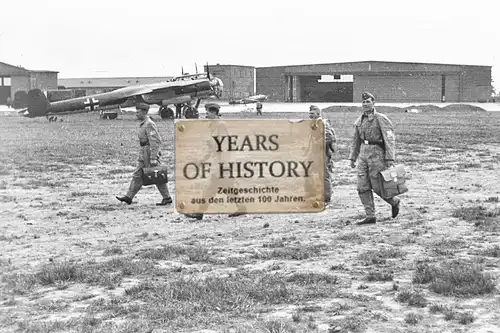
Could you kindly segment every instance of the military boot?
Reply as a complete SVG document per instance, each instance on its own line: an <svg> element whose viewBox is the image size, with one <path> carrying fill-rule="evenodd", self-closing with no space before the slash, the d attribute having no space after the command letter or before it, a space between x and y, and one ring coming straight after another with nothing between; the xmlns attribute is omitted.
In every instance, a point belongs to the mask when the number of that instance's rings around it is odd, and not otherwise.
<svg viewBox="0 0 500 333"><path fill-rule="evenodd" d="M385 199L387 198L382 198L384 201L391 205L392 209L392 218L395 218L399 214L400 204L401 199L400 199L396 197L392 197L392 198Z"/></svg>
<svg viewBox="0 0 500 333"><path fill-rule="evenodd" d="M167 185L168 184L160 184L156 186L162 196L163 199L162 200L160 203L156 203L156 205L161 206L168 205L166 204L171 204L173 200L172 199L169 192Z"/></svg>
<svg viewBox="0 0 500 333"><path fill-rule="evenodd" d="M235 217L245 215L247 214L244 212L235 212L230 214L229 213L228 217Z"/></svg>
<svg viewBox="0 0 500 333"><path fill-rule="evenodd" d="M122 197L116 196L116 199L120 200L119 201L127 203L128 205L132 204L132 199L130 197L126 196L120 196Z"/></svg>
<svg viewBox="0 0 500 333"><path fill-rule="evenodd" d="M394 202L395 201L391 206L392 206L392 218L398 217L397 216L399 212L400 201L402 201L398 198L394 198Z"/></svg>
<svg viewBox="0 0 500 333"><path fill-rule="evenodd" d="M376 222L376 218L374 217L366 217L365 219L361 221L356 223L358 225L371 224L375 224Z"/></svg>
<svg viewBox="0 0 500 333"><path fill-rule="evenodd" d="M191 218L196 218L198 220L202 220L204 215L205 214L199 213L188 213L184 214L186 217Z"/></svg>
<svg viewBox="0 0 500 333"><path fill-rule="evenodd" d="M173 202L171 197L167 197L169 198L163 198L161 202L160 203L156 203L157 206L163 206L169 204L171 204Z"/></svg>

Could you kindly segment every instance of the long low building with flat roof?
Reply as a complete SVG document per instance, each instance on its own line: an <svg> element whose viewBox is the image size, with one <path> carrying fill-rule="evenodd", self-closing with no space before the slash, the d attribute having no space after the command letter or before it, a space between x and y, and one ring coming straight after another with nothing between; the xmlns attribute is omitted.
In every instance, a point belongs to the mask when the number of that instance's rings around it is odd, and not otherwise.
<svg viewBox="0 0 500 333"><path fill-rule="evenodd" d="M211 74L220 78L224 84L223 100L244 98L256 94L268 95L268 101L277 102L316 102L347 103L360 102L362 91L368 91L375 95L377 102L393 103L410 102L448 103L469 102L487 102L492 96L492 81L491 66L375 61L352 62L261 67L216 64L208 66ZM125 86L165 81L173 77L116 77L114 78L75 78L59 79L60 89L86 90L86 95L109 91Z"/></svg>
<svg viewBox="0 0 500 333"><path fill-rule="evenodd" d="M383 102L486 102L491 96L492 91L491 78L491 66L461 65L426 63L391 62L377 61L363 61L357 62L261 67L256 67L256 93L269 95L269 100L287 102L356 102L361 100L361 92L366 91L373 93L378 101Z"/></svg>
<svg viewBox="0 0 500 333"><path fill-rule="evenodd" d="M58 83L59 89L67 89L84 90L86 95L101 93L111 91L123 87L135 85L156 83L160 82L169 81L174 77L111 77L109 78L59 78Z"/></svg>

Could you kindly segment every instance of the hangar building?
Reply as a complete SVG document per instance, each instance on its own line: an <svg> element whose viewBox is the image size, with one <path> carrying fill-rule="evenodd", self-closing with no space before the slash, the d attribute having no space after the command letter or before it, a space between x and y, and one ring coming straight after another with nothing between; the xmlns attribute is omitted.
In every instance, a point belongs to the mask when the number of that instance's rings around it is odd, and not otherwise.
<svg viewBox="0 0 500 333"><path fill-rule="evenodd" d="M15 66L0 62L0 104L5 104L7 97L11 97L12 102L16 100L16 93L20 92L27 93L29 90L37 88L42 90L57 89L57 77L58 73L57 71L37 70L28 70L24 68Z"/></svg>
<svg viewBox="0 0 500 333"><path fill-rule="evenodd" d="M266 67L256 67L256 93L269 95L268 101L293 102L359 102L362 91L369 91L373 93L379 102L485 102L490 98L492 90L491 81L491 66L456 65L446 64L369 61L356 62Z"/></svg>
<svg viewBox="0 0 500 333"><path fill-rule="evenodd" d="M354 62L264 67L232 65L210 65L210 73L222 79L224 86L222 99L226 100L242 98L257 94L269 95L268 101L281 102L360 102L362 91L370 91L375 95L378 102L403 102L407 103L418 102L486 102L491 96L491 66L460 65L428 63L389 62L379 61ZM86 95L113 90L125 86L150 83L170 80L173 77L122 77L120 78L77 78L59 79L59 88L82 92ZM0 63L1 91L8 85L12 85L12 94L21 87L27 87L29 82L40 83L37 87L47 90L55 89L56 83L43 87L43 81L33 79L39 71L28 71L21 68ZM57 72L41 71L47 75L52 73L57 79ZM11 78L18 77L15 84Z"/></svg>
<svg viewBox="0 0 500 333"><path fill-rule="evenodd" d="M224 85L224 89L221 98L227 100L244 98L250 96L255 95L255 67L251 66L231 65L223 65L218 64L209 66L210 74L221 79ZM203 69L207 72L207 66Z"/></svg>

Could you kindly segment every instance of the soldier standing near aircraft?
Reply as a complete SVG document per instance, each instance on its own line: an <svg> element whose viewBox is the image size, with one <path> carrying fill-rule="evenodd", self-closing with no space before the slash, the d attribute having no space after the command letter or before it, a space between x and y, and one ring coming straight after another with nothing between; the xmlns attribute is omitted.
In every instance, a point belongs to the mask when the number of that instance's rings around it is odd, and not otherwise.
<svg viewBox="0 0 500 333"><path fill-rule="evenodd" d="M325 189L325 203L329 203L331 201L332 189L331 182L333 169L331 160L334 152L335 152L336 136L335 132L328 121L323 118L321 110L315 105L310 105L309 118L312 119L317 119L322 120L324 124L325 134L325 171L324 175Z"/></svg>
<svg viewBox="0 0 500 333"><path fill-rule="evenodd" d="M355 126L351 151L349 158L352 169L356 167L356 160L358 160L357 175L357 191L366 213L366 218L356 224L371 224L376 223L373 193L374 192L381 197L380 178L380 172L394 165L395 155L395 135L393 125L386 115L377 112L374 107L375 97L366 91L362 95L362 105L364 112L354 123ZM382 199L392 206L392 217L395 218L399 212L400 199L396 197L388 199Z"/></svg>
<svg viewBox="0 0 500 333"><path fill-rule="evenodd" d="M120 201L125 202L130 205L134 197L142 187L142 169L145 167L155 166L160 164L160 158L161 154L160 147L162 140L156 125L147 114L149 110L149 105L144 103L138 103L136 106L136 116L142 122L139 124L138 135L140 146L138 161L138 165L133 175L127 194L125 196L115 197ZM172 199L169 192L167 184L157 184L156 186L164 199L156 205L166 205L172 203Z"/></svg>
<svg viewBox="0 0 500 333"><path fill-rule="evenodd" d="M177 104L175 105L176 109L176 113L175 118L181 119L179 118L181 118L182 104L178 103L180 104Z"/></svg>
<svg viewBox="0 0 500 333"><path fill-rule="evenodd" d="M259 101L257 101L256 107L257 115L262 115L262 110L263 106L261 102Z"/></svg>

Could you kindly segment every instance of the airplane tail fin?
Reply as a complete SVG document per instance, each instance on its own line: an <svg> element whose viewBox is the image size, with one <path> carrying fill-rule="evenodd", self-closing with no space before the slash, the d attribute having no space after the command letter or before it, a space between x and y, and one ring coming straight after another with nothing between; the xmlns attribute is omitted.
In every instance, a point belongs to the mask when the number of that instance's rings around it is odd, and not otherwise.
<svg viewBox="0 0 500 333"><path fill-rule="evenodd" d="M27 116L32 118L37 117L45 116L50 106L50 102L44 94L40 89L33 89L28 92L27 104L28 114Z"/></svg>

